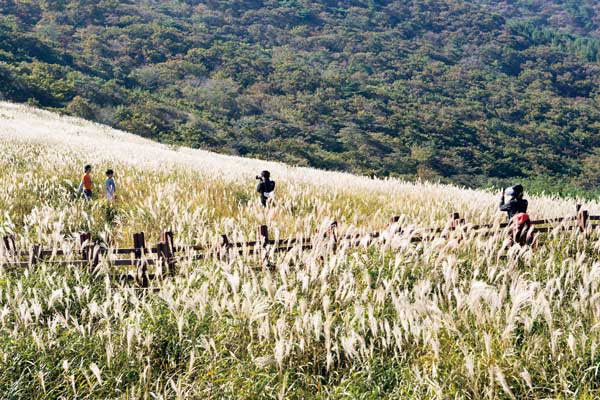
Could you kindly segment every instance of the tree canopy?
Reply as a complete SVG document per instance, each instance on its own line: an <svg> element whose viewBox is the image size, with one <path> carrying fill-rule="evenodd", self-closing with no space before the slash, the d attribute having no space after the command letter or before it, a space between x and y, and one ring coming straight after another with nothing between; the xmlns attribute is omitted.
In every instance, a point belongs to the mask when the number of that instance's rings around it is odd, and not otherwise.
<svg viewBox="0 0 600 400"><path fill-rule="evenodd" d="M600 149L600 6L593 0L475 0L397 1L221 0L94 0L6 0L0 3L0 97L60 110L121 128L156 140L241 155L279 160L294 164L385 176L438 179L475 187L519 178L560 179L589 190L598 187L600 176L596 163Z"/></svg>

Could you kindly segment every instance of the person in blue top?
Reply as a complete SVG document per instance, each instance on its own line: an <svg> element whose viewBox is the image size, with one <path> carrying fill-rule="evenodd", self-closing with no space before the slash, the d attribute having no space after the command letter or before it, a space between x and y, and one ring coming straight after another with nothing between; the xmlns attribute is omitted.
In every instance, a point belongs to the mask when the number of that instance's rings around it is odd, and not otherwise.
<svg viewBox="0 0 600 400"><path fill-rule="evenodd" d="M115 200L116 200L116 185L114 179L114 172L111 168L105 172L107 177L105 184L105 191L106 199L111 202Z"/></svg>

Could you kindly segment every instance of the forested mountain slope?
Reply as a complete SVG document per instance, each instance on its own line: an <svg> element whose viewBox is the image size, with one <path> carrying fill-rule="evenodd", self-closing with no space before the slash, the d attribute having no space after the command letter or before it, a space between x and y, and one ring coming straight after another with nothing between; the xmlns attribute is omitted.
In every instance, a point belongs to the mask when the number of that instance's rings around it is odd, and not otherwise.
<svg viewBox="0 0 600 400"><path fill-rule="evenodd" d="M491 11L499 13L512 19L530 21L540 25L545 25L557 30L567 33L579 35L589 35L599 39L600 35L600 2L593 0L529 0L525 1L521 0L477 0L479 3L488 5Z"/></svg>
<svg viewBox="0 0 600 400"><path fill-rule="evenodd" d="M591 189L600 184L600 49L598 7L595 1L374 1L197 1L46 0L42 1L6 0L0 3L0 97L62 110L161 141L298 164L370 174L443 179L473 186L515 177L567 177L571 183Z"/></svg>

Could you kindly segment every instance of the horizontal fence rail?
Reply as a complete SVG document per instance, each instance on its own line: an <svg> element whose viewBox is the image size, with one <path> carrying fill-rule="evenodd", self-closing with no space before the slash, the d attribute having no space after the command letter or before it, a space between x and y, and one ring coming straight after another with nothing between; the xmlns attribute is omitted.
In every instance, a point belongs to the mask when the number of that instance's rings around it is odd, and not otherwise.
<svg viewBox="0 0 600 400"><path fill-rule="evenodd" d="M93 270L103 261L114 267L136 267L136 275L122 274L116 277L121 280L135 280L143 287L148 287L150 280L159 276L171 276L176 273L178 260L201 260L211 256L224 257L232 253L243 254L260 254L265 255L269 252L287 252L293 249L311 250L318 243L326 244L331 251L335 251L339 245L344 244L351 246L371 242L375 239L406 236L409 241L415 243L446 236L453 232L474 232L484 234L490 234L510 227L510 223L469 225L458 213L452 213L446 227L416 229L408 231L399 226L400 217L396 216L390 219L390 224L385 230L376 232L349 234L338 236L337 230L338 224L334 221L325 231L314 237L296 238L274 240L269 237L269 231L266 225L259 226L257 232L257 240L244 242L230 242L227 235L221 235L221 240L218 246L174 245L174 232L165 230L161 235L160 240L155 246L147 247L144 232L134 233L133 238L134 248L113 248L108 245L94 241L89 231L79 234L78 253L79 258L69 259L74 253L58 249L48 250L37 244L26 250L18 250L14 236L5 236L0 246L4 259L0 264L3 269L28 268L42 262L49 262L60 265L87 266ZM535 220L530 221L527 233L528 242L524 239L521 244L531 243L536 234L550 232L558 228L565 231L577 230L583 233L599 227L600 216L590 215L578 205L575 216ZM152 266L158 266L162 269L160 274L150 274L147 268ZM577 224L560 226L559 225L573 222Z"/></svg>

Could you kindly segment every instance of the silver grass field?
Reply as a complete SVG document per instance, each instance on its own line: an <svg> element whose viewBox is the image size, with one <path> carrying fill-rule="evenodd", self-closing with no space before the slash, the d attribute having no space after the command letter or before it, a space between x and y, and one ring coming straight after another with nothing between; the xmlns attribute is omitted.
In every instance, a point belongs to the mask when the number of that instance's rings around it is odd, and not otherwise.
<svg viewBox="0 0 600 400"><path fill-rule="evenodd" d="M180 260L176 276L152 281L148 290L121 284L107 277L112 267L104 260L94 272L80 266L59 266L51 261L25 269L0 268L0 399L99 399L112 398L135 399L310 398L477 399L600 398L600 234L555 230L541 237L538 248L510 246L506 232L498 229L490 235L476 233L438 235L416 244L409 239L425 227L445 227L450 212L459 212L469 224L503 222L506 216L497 211L498 194L427 183L409 183L391 179L372 179L166 146L96 124L7 103L0 103L0 236L14 234L21 250L41 243L45 249L63 250L69 259L77 259L77 232L88 231L100 239L110 237L121 247L130 247L133 233L143 231L151 244L165 228L175 232L175 245L216 246L224 233L233 241L255 241L257 226L267 224L274 239L315 236L336 219L340 234L363 234L388 227L391 216L398 215L405 234L394 236L392 228L378 240L363 240L356 245L341 241L335 253L325 238L308 251L298 247L284 253L268 252L265 259L248 251L226 257L212 256L200 261ZM112 206L100 199L89 204L74 196L85 163L93 164L96 192L102 186L104 169L114 168L119 200ZM574 215L576 201L543 196L529 198L532 218ZM254 175L267 168L278 184L274 207L263 209L256 197ZM599 202L582 203L591 214L600 215ZM0 262L7 263L11 257L3 249Z"/></svg>

